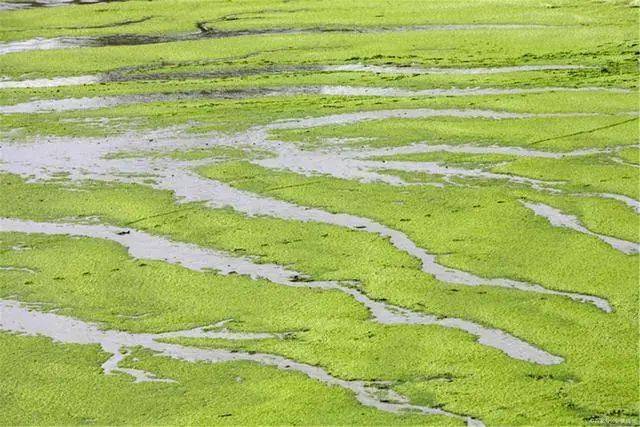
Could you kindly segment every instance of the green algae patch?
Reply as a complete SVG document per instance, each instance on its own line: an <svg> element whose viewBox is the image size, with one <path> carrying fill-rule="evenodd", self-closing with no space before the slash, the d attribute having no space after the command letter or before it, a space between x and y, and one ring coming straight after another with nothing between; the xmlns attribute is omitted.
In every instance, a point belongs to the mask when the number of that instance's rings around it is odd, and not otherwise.
<svg viewBox="0 0 640 427"><path fill-rule="evenodd" d="M637 2L560 0L547 5L535 0L405 2L289 1L156 0L105 2L7 10L0 12L0 168L23 175L0 174L0 217L70 224L97 224L231 255L295 272L295 287L239 274L185 268L171 257L137 258L126 247L106 239L0 231L0 296L36 311L55 313L127 333L164 333L204 328L215 332L220 321L232 332L255 334L239 340L181 336L162 340L201 349L220 349L277 355L323 369L338 379L370 381L408 397L408 402L479 419L488 425L638 424L638 255L625 253L602 239L608 237L639 243L638 193ZM76 345L1 332L0 424L462 425L462 419L406 413L391 414L362 405L350 391L310 379L302 374L247 362L205 363L174 360L140 348L128 348L119 367L143 370L175 383L135 382L130 374L102 372L110 351L97 345ZM392 239L368 231L366 226L345 227L266 215L252 215L177 199L173 193L152 188L172 171L85 171L74 159L42 182L37 145L21 154L17 145L32 138L45 145L49 137L99 138L105 136L141 138L140 148L105 154L112 165L144 164L196 175L198 187L184 189L187 197L217 181L251 194L299 205L302 219L306 208L351 215L404 235L444 268L474 275L488 282L469 287L440 275ZM431 324L386 324L366 309L364 298L421 316L460 319L503 331L562 361L549 367L514 358L465 331ZM288 153L286 143L307 162L369 160L371 171L405 186L343 179L313 173L324 165L279 164L273 157ZM489 286L497 278L523 281L548 290L602 298L613 311L561 295ZM297 129L277 129L281 121L365 112L365 120ZM374 119L376 110L452 110L441 117ZM541 203L580 223L583 228L560 227L530 208ZM437 174L411 171L410 161L475 172ZM155 152L143 139L160 129L177 142ZM84 76L91 84L36 87L55 83L31 79ZM185 150L179 140L210 137L212 145ZM338 282L354 293L310 287L320 281ZM458 118L470 112L514 118ZM260 167L256 163L300 170L310 175ZM423 143L429 152L411 152L414 143ZM64 48L37 50L59 42L66 37ZM306 151L318 149L329 161Z"/></svg>
<svg viewBox="0 0 640 427"><path fill-rule="evenodd" d="M624 195L636 199L640 199L640 190L638 186L637 169L632 166L623 165L601 157L586 156L581 158L549 159L520 159L494 167L491 171L554 181L564 181L560 186L570 191L611 193Z"/></svg>
<svg viewBox="0 0 640 427"><path fill-rule="evenodd" d="M273 132L274 138L314 145L322 145L324 140L339 138L362 138L349 143L347 140L346 146L367 147L401 146L424 141L434 144L443 143L456 145L468 143L481 146L490 145L517 146L557 152L562 152L585 148L598 148L629 145L636 145L639 137L637 118L613 117L596 117L527 118L494 120L486 119L452 118L403 119L388 119L336 126L323 126L310 129L278 130Z"/></svg>
<svg viewBox="0 0 640 427"><path fill-rule="evenodd" d="M624 378L631 380L635 368L632 342L638 337L633 324L634 262L582 236L566 237L567 232L551 228L543 219L531 222L538 232L519 230L518 236L541 234L549 253L537 266L530 263L536 258L526 253L517 254L507 250L509 242L493 236L491 252L477 260L481 253L473 249L475 239L464 239L463 228L473 223L453 217L446 227L430 225L425 218L439 218L432 198L429 211L419 211L422 220L411 214L411 192L387 193L396 200L400 197L407 207L393 216L381 213L384 200L367 195L370 213L420 239L419 229L429 234L427 248L441 254L439 260L479 272L493 271L520 276L527 272L544 284L596 292L609 298L617 310L612 315L569 301L502 289L440 285L419 271L416 263L388 246L377 256L371 244L378 239L361 232L350 232L334 227L263 218L242 218L229 212L187 207L170 209L172 199L163 193L130 186L95 186L88 195L58 189L52 185L26 185L27 192L20 190L20 181L8 179L13 191L2 193L10 198L2 215L44 219L64 218L71 212L84 215L100 215L104 221L122 224L138 219L136 227L171 236L176 239L232 250L244 255L259 255L265 260L291 266L318 279L358 279L371 296L415 309L472 319L508 330L566 358L571 374L582 379L572 387L568 399L582 403L592 415L620 405L620 396L632 388L624 383ZM471 366L468 375L484 366L488 376L478 377L472 388L468 382L451 382L454 386L438 393L438 401L450 402L446 409L473 414L475 409L500 423L516 422L511 411L492 413L491 406L536 408L549 414L549 419L578 420L584 415L551 400L531 400L532 393L510 374L505 377L495 376L495 363L486 364L486 351L499 357L507 372L518 365L532 369L530 364L511 360L494 351L482 350L467 336L458 332L446 332L440 328L420 327L456 337L472 346L480 359ZM382 374L367 370L376 365L366 359L354 366L354 355L364 353L347 351L357 340L344 330L358 330L352 320L347 327L329 322L289 340L224 344L254 351L270 351L312 363L319 363L333 371L340 366L344 375L359 373L373 379ZM232 170L228 166L208 169L207 173L257 191L259 181L278 179L281 188L285 174L250 174L252 169L236 164ZM340 198L339 180L324 179L319 191L310 191L315 185L305 188L305 202L310 205L330 205ZM579 263L577 268L567 272L564 267L568 254L609 261L603 264ZM487 217L504 217L501 228L506 227L509 211L520 204L511 202L506 209L488 209ZM122 209L134 200L143 201L148 205L149 219L144 219L143 211ZM300 200L300 191L292 188L277 190L280 197ZM511 378L496 385L489 401L486 391L488 378ZM528 384L565 387L563 383L534 381L517 369ZM422 393L407 385L414 399L429 399L435 389ZM346 353L334 353L327 344L339 339ZM442 375L441 363L434 363L425 376ZM612 340L629 342L629 353L621 353ZM383 331L391 329L404 336L411 327L374 327ZM369 187L351 183L350 198L355 201L360 194L353 189ZM611 281L611 271L603 265L615 265L621 276ZM384 348L395 348L399 336L394 334L391 343L379 344ZM305 237L308 232L328 235L322 239ZM287 184L306 179L288 175ZM447 350L441 358L465 353ZM458 396L476 396L470 405ZM600 348L600 356L594 357L588 348ZM426 354L424 350L410 347L411 354ZM532 219L532 214L519 207L520 214ZM307 343L309 336L315 336L316 347ZM542 408L543 402L548 402L558 409ZM557 266L543 261L548 259L559 259ZM400 263L396 269L390 264L395 257ZM375 325L365 322L361 326L369 330ZM455 356L456 365L467 358ZM310 257L307 251L326 255ZM470 259L453 254L473 254ZM515 228L509 228L505 235L514 234ZM33 211L33 206L40 206L40 214ZM602 368L615 359L615 366ZM538 371L533 376L551 375ZM449 205L456 199L448 195ZM413 374L405 372L408 382ZM306 200L315 193L314 201ZM395 220L399 216L410 221ZM564 242L559 246L548 242ZM413 359L407 366L416 365ZM447 337L446 342L457 342Z"/></svg>
<svg viewBox="0 0 640 427"><path fill-rule="evenodd" d="M395 145L402 141L411 142L432 138L457 141L484 140L490 143L504 141L513 124L515 137L540 147L561 150L585 146L584 138L566 138L572 123L574 128L584 126L585 132L603 126L601 141L589 145L601 146L612 138L620 137L616 145L629 145L637 143L637 121L625 115L619 116L636 110L636 98L630 94L592 93L573 93L563 94L551 93L546 94L506 95L491 98L472 96L436 98L403 98L347 97L316 95L253 97L245 99L181 100L137 103L93 110L43 113L39 114L10 114L0 116L0 131L10 138L19 140L32 135L88 136L116 134L138 130L162 128L170 126L188 126L192 131L201 133L213 131L227 133L242 131L252 126L263 125L279 120L321 116L361 111L365 105L371 111L428 108L454 111L441 113L452 118L431 121L409 120L405 126L400 120L366 121L328 131L328 137L372 137L386 135L387 140L392 137ZM579 117L544 117L536 119L497 120L455 119L459 112L466 109L518 113L574 115ZM325 127L292 132L298 140L307 133L312 137L317 133L322 134ZM580 117L593 115L593 102L603 107L603 115L596 114L592 117ZM471 125L463 132L456 134L457 130L464 127L468 120ZM546 134L540 135L540 126L549 122L549 127L543 127ZM424 123L436 123L433 127L424 127Z"/></svg>
<svg viewBox="0 0 640 427"><path fill-rule="evenodd" d="M615 24L634 25L626 6L622 1L618 6L600 3L581 4L576 8L576 2L564 1L561 6L542 6L534 1L509 1L502 4L492 1L481 1L468 5L462 5L454 1L446 1L437 5L428 3L412 5L400 3L391 8L384 2L373 2L366 5L355 4L341 0L335 0L319 3L308 1L277 5L266 9L263 2L249 1L238 4L221 1L188 1L178 8L173 0L156 0L151 9L143 2L132 1L121 4L100 4L69 7L62 13L52 13L45 8L14 11L2 14L0 38L6 40L36 37L117 35L122 33L155 35L196 31L199 21L208 27L223 31L282 28L308 28L327 29L372 28L419 25L475 24L479 22L494 22L498 24L541 24L565 26ZM556 9L549 14L550 8Z"/></svg>
<svg viewBox="0 0 640 427"><path fill-rule="evenodd" d="M371 408L363 408L348 391L326 386L301 375L244 362L207 364L179 362L143 351L137 351L125 361L124 366L155 372L159 377L172 378L177 383L135 383L128 377L121 375L104 375L98 366L106 360L106 354L100 351L99 347L54 343L47 338L19 336L1 333L0 342L4 350L0 356L0 370L4 379L0 387L5 408L0 416L3 423L10 424L205 424L251 425L310 424L331 424L360 425L383 424L418 424L457 425L461 423L448 417L386 414ZM308 411L312 406L318 411Z"/></svg>

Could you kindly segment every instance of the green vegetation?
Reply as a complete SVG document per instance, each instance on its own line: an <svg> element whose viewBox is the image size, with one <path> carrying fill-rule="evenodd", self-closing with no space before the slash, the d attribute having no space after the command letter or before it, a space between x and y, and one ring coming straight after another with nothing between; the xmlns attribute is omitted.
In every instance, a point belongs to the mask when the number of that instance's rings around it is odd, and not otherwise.
<svg viewBox="0 0 640 427"><path fill-rule="evenodd" d="M287 1L132 0L0 11L0 218L71 223L78 221L117 226L281 266L304 275L296 288L242 275L192 270L164 261L133 258L122 245L101 239L0 231L0 299L20 301L32 308L99 324L101 328L136 333L161 333L209 326L226 319L231 331L287 333L285 338L234 340L185 337L164 340L188 346L265 353L320 367L341 380L382 381L409 402L476 418L488 425L634 425L640 422L638 347L639 255L623 253L591 234L557 226L526 207L523 202L542 203L574 217L590 232L639 243L640 223L632 201L640 200L638 166L637 8L627 1L505 0L407 2ZM292 372L248 362L195 363L162 357L142 348L132 348L119 366L145 370L175 383L136 383L125 373L105 375L101 368L109 354L97 345L70 344L45 337L14 334L0 316L0 425L86 424L373 425L461 425L459 418L387 412L362 405L349 391ZM547 289L601 297L613 307L613 313L562 296L484 285L466 286L438 279L394 240L362 229L285 218L266 207L251 216L232 206L183 201L166 187L191 196L218 182L253 195L371 220L402 233L444 266L488 279L505 278L539 285ZM304 287L305 280L347 282L372 299L422 314L461 319L504 331L564 360L551 367L515 359L461 331L433 325L380 324L359 301L342 292ZM371 119L278 128L279 121L371 111L417 109L454 110L437 117ZM536 93L468 94L332 95L317 89L324 86L405 89L542 89ZM8 108L23 102L129 96L129 102L92 109L12 113ZM89 46L2 53L11 42L58 37L94 37ZM2 87L8 81L98 74L102 80L93 84L18 88ZM40 146L73 139L80 146L114 134L140 143L120 150L105 138L97 148L103 157L72 156L73 144ZM331 167L333 160L405 182L406 186L340 176ZM409 170L406 163L430 162L445 168L482 171L484 177ZM324 66L345 64L390 67L388 72L329 70ZM457 111L516 113L514 118L465 117ZM450 146L453 153L442 148L393 154L414 144ZM398 73L403 67L456 69L431 73ZM176 146L154 147L156 130ZM575 68L523 70L519 66L567 65ZM169 182L180 172L190 172L197 179ZM267 167L276 158L288 159L279 168Z"/></svg>

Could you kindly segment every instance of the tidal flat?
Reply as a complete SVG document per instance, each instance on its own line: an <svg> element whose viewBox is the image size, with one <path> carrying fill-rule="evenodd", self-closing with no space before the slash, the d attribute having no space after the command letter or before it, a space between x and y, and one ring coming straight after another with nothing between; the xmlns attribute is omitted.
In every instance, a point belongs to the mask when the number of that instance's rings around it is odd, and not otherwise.
<svg viewBox="0 0 640 427"><path fill-rule="evenodd" d="M640 425L639 301L640 265L640 144L638 90L638 1L518 0L357 2L341 0L3 0L0 4L0 349L0 425L534 425Z"/></svg>

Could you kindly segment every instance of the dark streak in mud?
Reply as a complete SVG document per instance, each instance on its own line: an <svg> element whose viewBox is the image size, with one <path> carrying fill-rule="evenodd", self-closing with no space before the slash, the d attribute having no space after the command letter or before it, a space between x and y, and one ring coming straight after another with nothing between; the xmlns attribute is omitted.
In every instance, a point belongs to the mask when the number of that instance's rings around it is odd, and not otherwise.
<svg viewBox="0 0 640 427"><path fill-rule="evenodd" d="M539 143L551 141L590 133L614 127L634 121L639 119L637 117L633 117L633 118L607 125L594 128L571 133L539 140L532 142L531 145L539 144Z"/></svg>
<svg viewBox="0 0 640 427"><path fill-rule="evenodd" d="M49 27L55 29L68 29L72 30L91 29L95 29L112 28L130 25L136 24L140 23L145 22L153 18L152 16L148 16L137 19L128 19L126 20L103 24L87 26L81 26L59 27Z"/></svg>
<svg viewBox="0 0 640 427"><path fill-rule="evenodd" d="M421 31L459 31L479 29L511 29L534 28L545 28L546 26L531 24L472 24L428 25L388 27L324 27L320 26L303 28L274 28L225 30L207 27L205 22L198 22L196 26L199 32L168 35L131 34L106 35L91 37L77 37L77 43L60 44L58 49L64 49L86 47L124 46L134 46L211 39L217 39L247 36L288 35L305 34L342 33L354 33L358 34ZM52 27L60 29L76 29L107 28L128 25L143 22L152 18L145 17L138 20L127 20L111 24L105 24L93 26L65 27ZM20 51L38 50L38 47L26 48ZM16 41L15 44L24 43L28 47L29 41ZM12 52L19 52L17 49Z"/></svg>
<svg viewBox="0 0 640 427"><path fill-rule="evenodd" d="M22 1L17 1L11 3L13 4L20 5L21 8L54 7L72 5L90 5L102 3L110 3L123 2L128 0L44 0Z"/></svg>

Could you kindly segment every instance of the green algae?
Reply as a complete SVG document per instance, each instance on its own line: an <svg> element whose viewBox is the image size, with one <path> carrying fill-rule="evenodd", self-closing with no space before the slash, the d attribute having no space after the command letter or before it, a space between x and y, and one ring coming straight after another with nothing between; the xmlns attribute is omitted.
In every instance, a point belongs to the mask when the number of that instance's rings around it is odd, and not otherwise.
<svg viewBox="0 0 640 427"><path fill-rule="evenodd" d="M594 126L605 126L623 121L628 122L601 131L607 141L613 136L623 134L620 144L636 144L637 127L629 117L617 115L635 110L636 99L632 94L600 93L546 93L544 94L508 95L487 97L417 98L387 98L314 96L310 95L259 97L237 100L190 100L153 102L119 106L95 110L60 112L37 114L12 114L0 116L0 130L9 137L19 140L31 135L101 135L168 126L188 125L192 131L202 132L219 131L227 133L241 131L251 126L270 123L277 120L360 111L365 104L369 110L424 108L445 109L477 109L481 100L483 109L521 113L546 114L577 113L578 117L504 120L469 121L478 125L477 133L472 126L460 138L472 139L479 133L486 138L502 139L510 124L522 125L522 139L532 138L534 142L544 139L531 133L544 121L553 122L566 121L555 129L549 125L549 136L563 136L572 120L578 120L574 126L585 125L589 130ZM391 137L396 133L413 143L425 130L423 126L418 134L411 128L420 126L421 121L410 121L407 130L402 123L394 133L396 121L392 121L388 130L384 122L368 121L345 127L344 132L327 129L326 134L333 136L370 136L376 133L360 130L372 125ZM460 125L459 121L445 119L442 126L434 128L434 134L440 132L450 139ZM582 113L591 114L593 102L601 105L604 115L600 117L579 117ZM571 146L572 138L564 138L557 142L539 142L541 148L556 144ZM303 132L323 132L324 128L297 131L297 137Z"/></svg>
<svg viewBox="0 0 640 427"><path fill-rule="evenodd" d="M597 117L526 118L493 120L489 119L459 118L395 119L377 120L338 126L325 126L308 129L277 130L273 132L274 138L289 141L294 141L313 146L324 145L323 140L334 138L367 138L351 143L347 142L345 146L366 147L400 146L420 142L428 142L434 144L443 143L455 145L469 143L482 146L491 145L518 146L557 152L562 152L585 148L602 148L637 144L639 136L637 119L621 117ZM560 99L559 95L550 104L554 104ZM599 105L606 96L597 100ZM395 157L399 159L409 159L409 157ZM629 103L625 108L634 108Z"/></svg>
<svg viewBox="0 0 640 427"><path fill-rule="evenodd" d="M231 134L278 120L367 110L429 108L479 109L525 113L582 113L598 115L489 120L452 117L374 120L338 126L272 131L271 139L294 142L303 148L330 148L341 137L348 148L396 147L416 143L516 147L558 152L586 149L611 149L608 153L557 159L442 153L396 155L381 160L428 161L554 182L557 194L503 181L454 177L449 183L434 174L384 171L413 183L448 184L441 188L419 184L401 187L268 170L248 162L270 153L234 147L116 153L113 158L168 156L177 160L217 159L220 163L199 170L200 174L244 190L304 205L364 216L402 231L445 265L485 276L526 280L553 289L591 294L608 299L614 308L613 314L559 297L484 286L468 287L444 283L421 271L419 262L376 235L334 226L243 215L228 209L210 209L196 203L178 204L170 193L136 185L88 182L70 185L66 173L45 184L10 175L0 175L0 216L50 221L98 218L103 223L124 226L293 268L315 280L356 280L367 296L415 311L462 318L502 329L566 360L558 366L541 366L514 360L461 332L434 326L378 325L359 303L337 292L285 287L240 276L191 271L161 262L132 259L120 245L95 239L0 232L0 265L34 269L34 273L0 269L0 296L60 309L63 314L132 332L166 331L207 325L231 317L233 330L293 332L292 338L235 342L207 339L178 339L191 345L267 352L320 366L342 379L383 380L414 402L474 416L491 425L637 424L638 255L624 255L594 237L554 226L522 205L522 201L541 202L575 216L591 231L636 242L640 240L637 213L619 201L594 196L604 191L639 198L637 168L637 15L628 2L514 1L370 3L298 1L294 3L154 0L0 12L0 41L46 37L132 34L162 36L197 32L196 23L223 31L298 28L316 29L306 34L251 35L131 46L113 46L16 53L0 56L2 75L16 79L107 73L104 83L52 88L0 89L0 105L36 100L127 95L196 93L205 99L147 102L88 111L0 115L3 144L40 136L101 136L181 125L188 132ZM0 386L1 424L363 424L457 424L450 418L387 414L360 406L349 393L293 374L245 363L195 364L173 361L138 350L122 364L178 380L178 384L136 383L124 375L104 376L99 367L107 356L96 347L71 345L0 333L0 368L6 380ZM631 92L575 92L447 97L350 97L315 95L206 99L216 91L322 85L343 85L409 89L575 87L629 88ZM325 64L360 64L468 68L561 63L594 67L582 69L458 75L416 75L321 71ZM325 30L443 24L539 24L537 28L404 31L357 34Z"/></svg>
<svg viewBox="0 0 640 427"><path fill-rule="evenodd" d="M173 209L175 213L136 222L136 227L209 246L220 247L237 253L261 256L263 260L289 265L318 279L358 279L372 296L415 309L472 319L503 328L566 357L575 375L583 379L570 394L571 398L584 402L590 413L599 413L614 402L620 404L619 398L628 386L613 387L634 370L632 344L627 355L620 354L619 347L606 343L613 338L610 331L615 330L616 341L633 342L636 332L632 325L634 292L633 281L635 263L590 239L552 228L543 220L533 220L530 224L536 227L536 232L522 229L522 220L513 219L520 231L504 227L510 210L532 219L532 215L512 202L497 211L487 201L486 217L501 216L502 234L492 239L492 250L479 262L446 254L453 252L472 254L473 259L479 257L481 252L471 253L475 240L477 249L482 248L477 239L465 239L461 225L476 226L471 228L476 234L488 221L480 223L477 214L474 222L460 221L454 214L445 227L432 227L423 219L425 211L412 209L410 196L400 195L407 207L382 218L392 225L405 230L419 242L421 234L428 233L430 242L438 242L434 228L443 229L445 246L426 246L437 253L444 252L439 258L442 262L471 267L477 272L491 271L521 277L527 272L547 286L554 285L584 292L595 292L607 297L615 306L617 313L606 315L588 307L577 307L574 302L493 288L469 288L439 284L420 272L415 262L399 254L383 242L360 232L347 232L335 227L289 222L278 228L280 220L243 218L233 219L239 215L211 210L198 213L198 209ZM170 211L156 204L167 196L152 197L153 192L129 186L124 188L97 186L87 195L74 192L58 191L50 185L28 185L29 192L18 190L19 181L8 179L14 191L2 194L21 195L2 205L10 209L2 212L3 216L23 216L39 219L63 218L71 212L82 215L100 215L104 221L122 224L131 218L144 218L144 210L127 211L128 199L142 201L154 212ZM251 350L275 352L312 363L319 363L333 370L340 366L342 358L325 345L340 336L344 347L358 341L351 335L345 335L344 326L330 324L322 328L317 339L321 345L308 347L296 340L269 343L261 342L239 344ZM504 382L493 386L500 391L488 399L486 394L487 378L477 376L477 366L474 376L479 382L473 387L467 382L452 382L455 386L437 395L447 402L449 394L456 395L464 391L477 397L470 406L455 398L448 409L472 412L474 407L484 407L483 414L491 414L491 407L507 405L507 395L511 406L532 408L531 393L520 394L524 400L514 399L514 394L523 387L520 381L508 380L515 387L507 393ZM539 258L540 263L531 265L532 258L523 246L521 254L499 252L499 248L510 249L513 233L519 236L541 235L546 241L543 245L530 244L529 250L539 252L539 246L556 251ZM341 199L337 180L325 180L315 196L330 200ZM556 401L550 401L556 409L544 408L552 419L578 420L581 413L568 411ZM258 180L273 180L278 176L272 173L247 179L248 168L244 167L242 181L233 181L258 191ZM384 192L377 191L376 204L368 203L370 217L386 205L380 197ZM367 358L356 372L363 375L374 366ZM583 254L602 260L602 264L590 264L580 261ZM333 237L321 239L305 237L304 230ZM280 189L278 197L290 198L299 191ZM380 241L382 252L376 257L372 251L373 240ZM576 268L566 272L567 258L572 255ZM610 358L616 360L615 368L608 370L602 368ZM584 349L601 348L601 355L596 358ZM344 356L348 366L353 366L353 353L347 352ZM499 356L507 367L522 364ZM358 195L350 183L349 199L357 200ZM502 418L496 415L495 422L513 422L518 418ZM491 377L496 377L494 364L485 365ZM595 390L604 381L610 394ZM224 167L226 179L233 179L229 167ZM398 259L398 269L389 264L394 257ZM446 351L442 357L449 357L460 352ZM611 277L613 270L621 273L616 280ZM430 206L440 209L441 204L431 201ZM384 265L384 270L374 263L375 258ZM557 265L547 263L549 259L558 259ZM463 214L467 216L473 211L466 207ZM328 335L327 328L334 328L334 335ZM228 221L237 221L240 231ZM355 261L365 253L366 261ZM318 247L319 242L329 244L326 248ZM477 197L464 203L478 203ZM447 217L431 213L430 218ZM412 221L398 221L398 217L408 218ZM495 227L489 227L486 233L495 232ZM427 375L440 374L439 368ZM355 375L349 371L341 371L346 375ZM483 395L484 404L476 400ZM305 200L310 206L319 204ZM309 258L307 251L317 254ZM419 212L420 219L410 212ZM604 268L615 264L616 269ZM573 328L564 327L569 321ZM37 205L42 213L33 210ZM413 272L406 268L413 264ZM391 192L388 196L399 198ZM608 351L616 351L615 357Z"/></svg>
<svg viewBox="0 0 640 427"><path fill-rule="evenodd" d="M137 351L125 361L125 366L153 371L160 375L174 379L179 383L133 383L130 378L120 375L105 376L97 367L106 360L106 355L98 347L54 343L43 337L25 337L2 333L0 339L4 350L0 356L0 369L3 379L0 389L2 393L2 422L8 424L172 424L248 424L275 425L284 423L297 424L346 424L350 425L434 423L438 425L456 424L455 420L445 417L421 417L417 415L393 415L362 407L346 391L327 387L301 376L247 363L187 364L158 357L143 351ZM280 411L281 405L286 405L287 411ZM309 407L319 408L309 412Z"/></svg>

